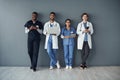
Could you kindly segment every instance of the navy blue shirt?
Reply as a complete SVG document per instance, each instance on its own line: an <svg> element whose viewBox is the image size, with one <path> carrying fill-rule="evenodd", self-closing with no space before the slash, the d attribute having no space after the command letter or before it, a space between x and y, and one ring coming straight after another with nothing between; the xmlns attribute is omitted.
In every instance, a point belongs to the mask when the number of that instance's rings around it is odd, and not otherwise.
<svg viewBox="0 0 120 80"><path fill-rule="evenodd" d="M61 35L66 36L70 36L72 34L76 34L75 28L71 27L70 26L70 30L67 30L65 26L63 29L62 27ZM63 38L63 45L74 45L74 38Z"/></svg>
<svg viewBox="0 0 120 80"><path fill-rule="evenodd" d="M37 20L34 24L32 20L29 20L29 22L28 20L24 26L28 28L32 27L30 26L35 26L35 27L39 26L39 29L43 29L43 26L41 22ZM40 35L40 33L36 30L30 30L28 34L28 37L31 38L39 37Z"/></svg>

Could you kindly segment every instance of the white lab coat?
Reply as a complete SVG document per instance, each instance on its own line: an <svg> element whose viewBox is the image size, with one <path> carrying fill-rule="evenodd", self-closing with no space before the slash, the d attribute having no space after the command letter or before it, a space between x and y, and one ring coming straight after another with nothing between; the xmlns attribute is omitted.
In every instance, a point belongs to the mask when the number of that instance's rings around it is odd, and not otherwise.
<svg viewBox="0 0 120 80"><path fill-rule="evenodd" d="M52 41L53 45L52 43L52 49L58 49L58 37L60 34L60 27L59 22L58 24L55 20L53 23L53 27L58 27L59 28L59 32L55 35L52 35ZM49 21L45 23L44 27L43 34L46 35L45 44L45 49L47 49L48 41L50 34L46 34L47 32L47 28L50 27L50 21Z"/></svg>
<svg viewBox="0 0 120 80"><path fill-rule="evenodd" d="M82 50L83 46L84 39L85 33L83 32L85 29L83 22L83 21L79 23L77 27L78 40L77 41L77 48L81 50ZM92 43L91 36L93 33L93 27L91 22L87 22L87 26L89 26L90 33L87 33L88 37L88 44L90 49L92 49Z"/></svg>

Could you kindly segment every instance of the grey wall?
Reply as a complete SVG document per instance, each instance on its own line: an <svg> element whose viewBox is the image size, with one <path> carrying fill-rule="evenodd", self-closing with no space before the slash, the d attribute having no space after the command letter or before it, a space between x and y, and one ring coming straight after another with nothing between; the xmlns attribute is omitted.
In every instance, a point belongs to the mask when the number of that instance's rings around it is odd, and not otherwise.
<svg viewBox="0 0 120 80"><path fill-rule="evenodd" d="M64 20L67 18L71 18L73 21L73 26L76 27L79 21L80 22L81 21L80 16L83 12L86 12L90 14L90 21L93 23L95 32L93 36L93 50L91 51L91 55L89 56L88 63L90 65L98 66L98 65L102 66L103 65L120 65L120 36L119 38L120 32L120 15L119 6L120 1L118 0L0 0L0 66L26 66L30 65L29 57L27 53L27 36L24 32L24 26L25 22L31 19L31 14L33 11L37 11L40 15L39 20L43 22L44 23L49 20L49 12L53 11L57 13L57 21L61 23L61 28L64 24ZM44 44L45 36L42 36L42 40L40 45L40 49L38 63L39 66L48 66L49 64L49 58L45 50L44 49ZM74 65L78 66L79 65L81 61L80 57L80 53L81 52L76 49L75 48L74 57ZM59 44L60 48L58 51L58 55L57 55L59 59L61 64L64 66L63 52L62 50L61 39L59 39Z"/></svg>

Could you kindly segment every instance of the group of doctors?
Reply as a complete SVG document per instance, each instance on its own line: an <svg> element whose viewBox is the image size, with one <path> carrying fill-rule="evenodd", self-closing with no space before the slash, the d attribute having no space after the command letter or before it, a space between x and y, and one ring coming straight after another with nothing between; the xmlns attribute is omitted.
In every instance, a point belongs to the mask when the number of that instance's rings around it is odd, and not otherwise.
<svg viewBox="0 0 120 80"><path fill-rule="evenodd" d="M93 27L91 22L88 22L88 17L89 17L87 13L83 13L81 16L82 20L83 21L79 23L77 27L77 31L72 25L71 27L71 21L70 19L66 19L65 22L65 26L61 27L63 28L61 30L60 27L59 23L55 21L55 16L56 16L55 12L51 12L49 15L50 20L44 24L44 28L41 22L36 18L38 18L38 14L37 12L33 12L32 15L32 19L26 22L25 27L25 33L28 33L28 42L27 40L28 46L28 53L30 57L31 63L31 67L29 68L34 70L32 71L36 71L38 55L39 51L40 40L41 40L40 36L42 33L46 36L45 43L45 49L46 49L50 59L50 68L48 69L54 69L55 65L58 69L60 69L60 65L58 59L57 61L56 55L58 47L58 35L59 37L59 34L63 41L64 57L66 66L65 69L72 69L73 63L73 56L75 43L75 39L77 36L78 34L77 47L80 51L81 49L81 56L82 62L80 66L81 69L83 69L87 68L86 61L90 52L90 49L92 49L92 45L91 36L93 33ZM58 30L57 33L48 33L48 28L52 27L57 27Z"/></svg>

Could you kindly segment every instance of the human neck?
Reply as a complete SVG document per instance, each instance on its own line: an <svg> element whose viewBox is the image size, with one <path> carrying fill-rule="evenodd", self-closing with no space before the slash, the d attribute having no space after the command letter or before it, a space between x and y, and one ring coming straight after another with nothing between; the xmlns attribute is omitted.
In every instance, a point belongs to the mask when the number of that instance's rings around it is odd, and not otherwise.
<svg viewBox="0 0 120 80"><path fill-rule="evenodd" d="M84 20L82 21L85 23L88 21Z"/></svg>
<svg viewBox="0 0 120 80"><path fill-rule="evenodd" d="M70 27L70 26L66 26L66 27L69 31Z"/></svg>
<svg viewBox="0 0 120 80"><path fill-rule="evenodd" d="M55 20L50 20L50 23L53 23L54 21Z"/></svg>
<svg viewBox="0 0 120 80"><path fill-rule="evenodd" d="M33 22L36 22L36 18L35 20L33 19L32 19Z"/></svg>

